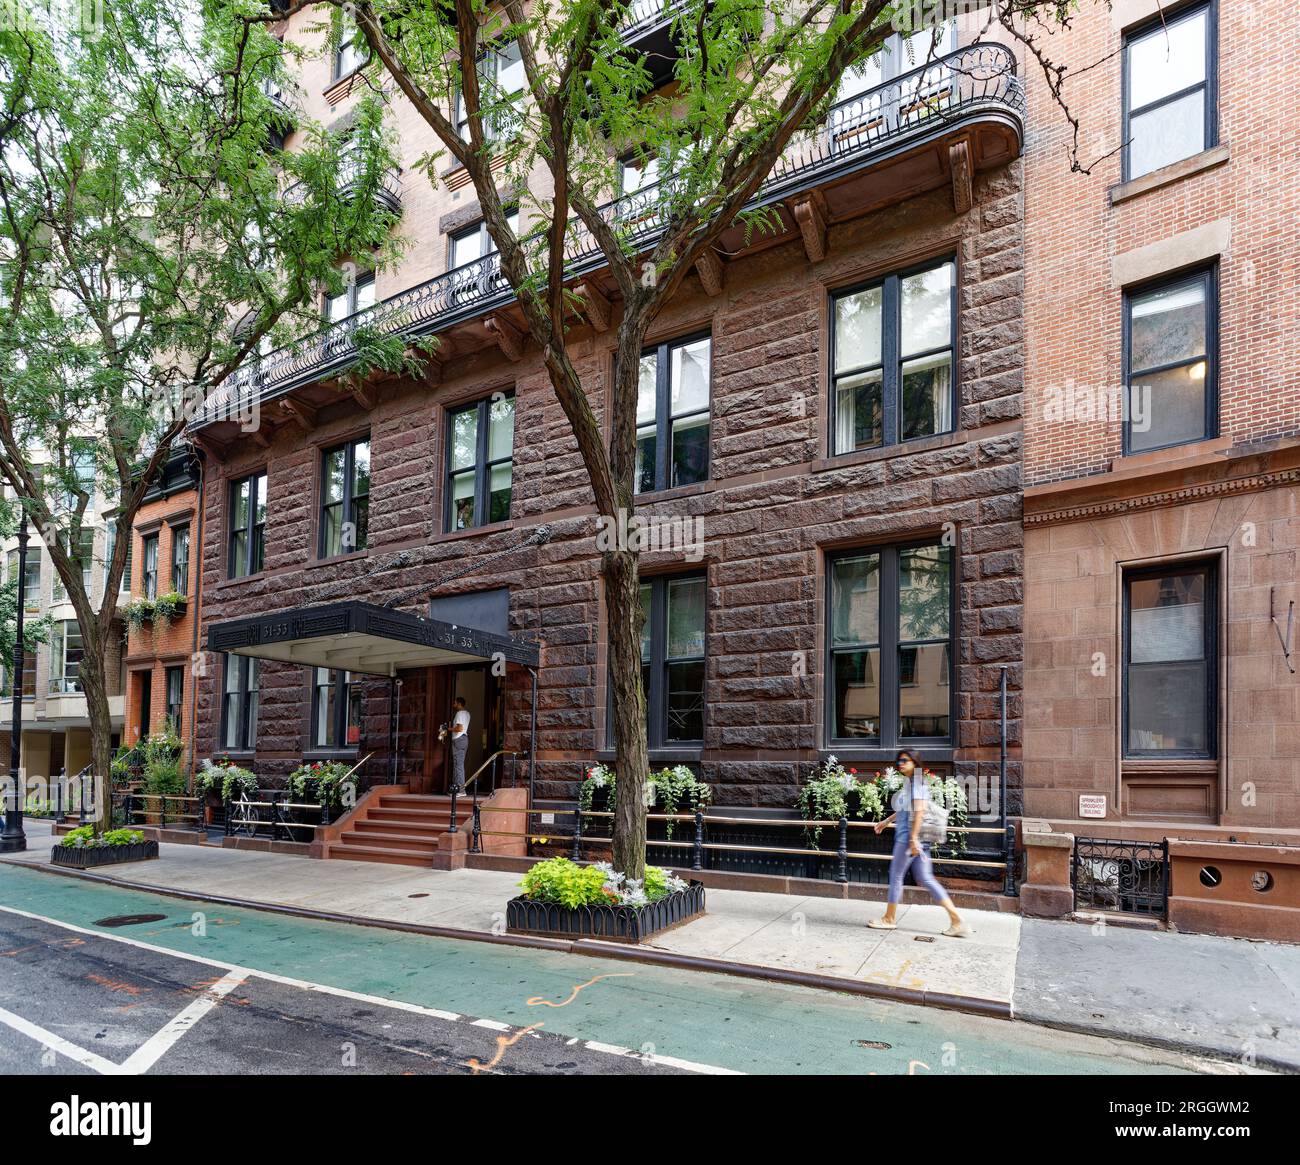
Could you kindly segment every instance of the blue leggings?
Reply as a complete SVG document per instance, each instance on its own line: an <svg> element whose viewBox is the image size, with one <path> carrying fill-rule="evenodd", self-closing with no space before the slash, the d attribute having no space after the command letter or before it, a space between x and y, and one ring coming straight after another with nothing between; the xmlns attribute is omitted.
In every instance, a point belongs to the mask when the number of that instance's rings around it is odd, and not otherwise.
<svg viewBox="0 0 1300 1165"><path fill-rule="evenodd" d="M910 866L918 886L924 887L940 904L950 897L934 875L930 854L930 842L920 842L920 855L913 856L908 853L910 838L907 831L897 831L890 862L888 904L898 904L901 900L904 878Z"/></svg>

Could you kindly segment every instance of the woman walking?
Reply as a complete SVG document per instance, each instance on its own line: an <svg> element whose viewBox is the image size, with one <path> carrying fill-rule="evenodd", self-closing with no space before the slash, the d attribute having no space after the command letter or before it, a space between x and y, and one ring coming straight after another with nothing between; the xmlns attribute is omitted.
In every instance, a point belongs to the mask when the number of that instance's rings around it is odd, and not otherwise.
<svg viewBox="0 0 1300 1165"><path fill-rule="evenodd" d="M968 937L974 932L960 917L947 893L935 877L930 856L930 843L919 840L926 805L930 798L919 755L911 749L901 749L896 756L895 768L903 779L903 785L894 796L891 816L874 825L877 835L892 822L895 826L895 837L890 864L887 906L882 918L869 920L868 927L875 929L892 930L897 928L896 913L906 872L911 868L917 883L927 889L949 915L950 926L942 934L952 937Z"/></svg>

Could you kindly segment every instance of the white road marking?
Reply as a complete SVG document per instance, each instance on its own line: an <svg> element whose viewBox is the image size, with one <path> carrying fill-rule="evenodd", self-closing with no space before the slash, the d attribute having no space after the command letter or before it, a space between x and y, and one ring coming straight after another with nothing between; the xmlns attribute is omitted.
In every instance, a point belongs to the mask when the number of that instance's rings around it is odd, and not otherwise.
<svg viewBox="0 0 1300 1165"><path fill-rule="evenodd" d="M145 1073L205 1015L236 987L245 981L247 976L240 972L232 971L214 985L205 990L201 997L191 1003L159 1031L133 1052L121 1066L120 1073L128 1075Z"/></svg>
<svg viewBox="0 0 1300 1165"><path fill-rule="evenodd" d="M239 980L256 978L307 991L316 991L342 998L455 1023L466 1023L505 1032L519 1030L511 1025L488 1019L471 1020L460 1014L263 971L205 956L174 950L121 935L111 934L1 904L0 911L77 933L221 969L239 976ZM656 1054L643 1054L597 1041L580 1041L583 1047L596 1053L635 1058L646 1064L676 1068L699 1074L722 1075L744 1075L739 1071ZM70 1044L51 1033L34 1037L48 1043L50 1036L83 1057L90 1057L108 1066L115 1075L120 1067ZM0 1018L6 1019L13 1014L0 1009ZM11 1016L14 1020L27 1024L21 1017ZM34 1025L28 1025L37 1031L45 1032Z"/></svg>
<svg viewBox="0 0 1300 1165"><path fill-rule="evenodd" d="M65 1057L100 1074L110 1075L117 1073L118 1065L82 1048L43 1028L0 1007L0 1022Z"/></svg>

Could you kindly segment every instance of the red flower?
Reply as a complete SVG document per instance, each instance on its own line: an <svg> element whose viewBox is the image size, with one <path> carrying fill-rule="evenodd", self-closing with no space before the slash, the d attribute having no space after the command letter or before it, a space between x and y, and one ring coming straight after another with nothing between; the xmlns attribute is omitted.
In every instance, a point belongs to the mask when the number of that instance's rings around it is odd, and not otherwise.
<svg viewBox="0 0 1300 1165"><path fill-rule="evenodd" d="M857 771L856 768L850 768L849 772L853 775L857 775Z"/></svg>

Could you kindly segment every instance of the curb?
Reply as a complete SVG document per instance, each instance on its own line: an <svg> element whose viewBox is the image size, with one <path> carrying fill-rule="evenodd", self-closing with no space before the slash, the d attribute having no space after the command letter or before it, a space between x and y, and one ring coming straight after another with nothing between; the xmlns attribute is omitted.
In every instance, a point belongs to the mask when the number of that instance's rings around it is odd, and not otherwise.
<svg viewBox="0 0 1300 1165"><path fill-rule="evenodd" d="M880 999L884 1001L958 1011L990 1018L1012 1020L1012 1006L1007 1001L898 987L824 974L769 967L586 939L572 941L511 934L499 935L456 928L361 917L239 898L153 886L85 871L1 858L5 865L168 897L334 923L395 931L426 936L558 952L800 986Z"/></svg>

